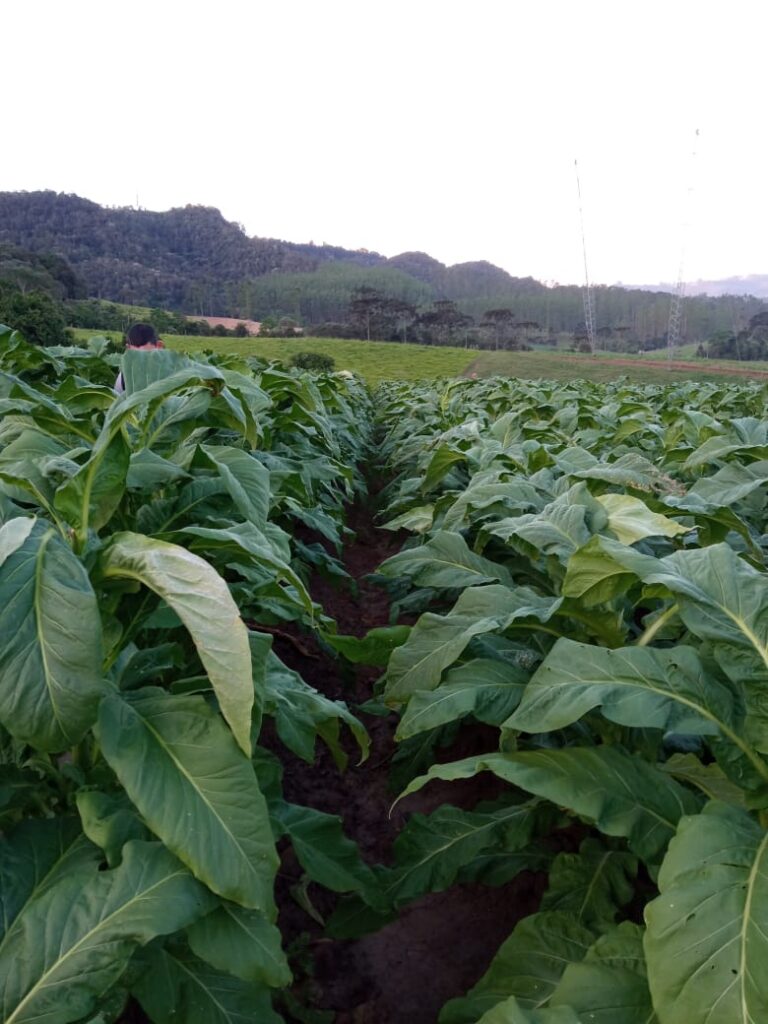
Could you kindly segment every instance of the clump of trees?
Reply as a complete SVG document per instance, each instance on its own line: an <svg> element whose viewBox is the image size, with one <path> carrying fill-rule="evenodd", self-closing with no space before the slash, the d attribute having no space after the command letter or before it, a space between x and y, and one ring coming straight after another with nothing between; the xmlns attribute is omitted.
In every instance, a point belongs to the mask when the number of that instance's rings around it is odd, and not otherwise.
<svg viewBox="0 0 768 1024"><path fill-rule="evenodd" d="M301 352L293 355L290 360L290 364L295 367L300 369L318 372L330 372L334 370L335 366L335 360L330 356L322 353L312 352Z"/></svg>
<svg viewBox="0 0 768 1024"><path fill-rule="evenodd" d="M72 344L72 334L68 331L61 303L45 293L38 291L25 292L0 285L0 322L21 332L28 341L44 346L67 345Z"/></svg>
<svg viewBox="0 0 768 1024"><path fill-rule="evenodd" d="M287 316L283 316L279 317L272 315L260 321L259 337L282 338L291 338L303 334L303 329L295 318Z"/></svg>
<svg viewBox="0 0 768 1024"><path fill-rule="evenodd" d="M401 298L368 286L362 286L355 290L340 319L311 325L308 332L316 336L399 342L414 342L430 345L461 345L466 347L517 350L528 348L532 333L537 341L541 336L541 327L536 321L518 320L511 308L495 308L485 311L478 320L463 311L454 300L438 299L422 307Z"/></svg>
<svg viewBox="0 0 768 1024"><path fill-rule="evenodd" d="M65 259L53 253L35 253L14 244L0 244L0 322L19 330L32 342L45 346L70 344L72 339L68 331L62 301L84 295L84 284Z"/></svg>
<svg viewBox="0 0 768 1024"><path fill-rule="evenodd" d="M768 359L768 311L762 311L751 317L747 328L740 331L718 331L707 340L706 346L699 346L698 355L716 358L749 361L764 360Z"/></svg>

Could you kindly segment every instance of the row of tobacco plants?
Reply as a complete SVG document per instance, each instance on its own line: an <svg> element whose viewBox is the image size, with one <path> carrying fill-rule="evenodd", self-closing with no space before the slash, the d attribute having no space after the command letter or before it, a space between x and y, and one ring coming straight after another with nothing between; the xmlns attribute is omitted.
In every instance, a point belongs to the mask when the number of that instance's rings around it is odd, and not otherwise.
<svg viewBox="0 0 768 1024"><path fill-rule="evenodd" d="M390 384L379 389L376 412L391 480L383 495L382 524L412 533L403 550L380 566L379 579L391 589L395 612L419 617L405 640L391 652L375 703L398 712L397 788L406 796L434 780L465 780L485 771L498 776L501 796L470 811L445 805L428 816L413 815L395 846L399 866L378 869L377 890L344 899L331 925L341 934L374 927L419 893L469 881L499 886L525 869L549 874L539 912L520 920L474 988L442 1008L440 1024L757 1024L768 1019L768 600L766 513L768 442L764 386L684 383L670 386L550 384L492 380L434 385ZM479 722L490 728L487 753L455 761L450 746Z"/></svg>
<svg viewBox="0 0 768 1024"><path fill-rule="evenodd" d="M367 732L348 708L313 690L272 652L272 633L283 626L333 636L334 626L307 591L311 572L344 578L336 555L345 534L343 507L365 486L358 467L368 453L369 397L359 381L335 375L310 376L233 358L198 362L171 351L110 355L103 338L84 348L38 349L5 327L0 329L0 1017L7 1024L115 1021L132 998L154 1023L276 1022L291 1005L291 972L275 922L274 880L279 865L276 843L292 844L307 879L342 892L357 888L365 868L334 816L289 803L281 795L281 760L259 744L264 719L291 755L312 762L318 740L329 747L341 771L353 746L366 757ZM114 392L115 375L122 367L125 394Z"/></svg>

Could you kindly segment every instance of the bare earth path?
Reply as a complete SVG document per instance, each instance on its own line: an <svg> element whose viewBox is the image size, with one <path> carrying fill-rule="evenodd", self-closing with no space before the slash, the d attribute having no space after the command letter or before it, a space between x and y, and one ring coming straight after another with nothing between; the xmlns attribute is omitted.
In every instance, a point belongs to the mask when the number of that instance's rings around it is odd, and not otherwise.
<svg viewBox="0 0 768 1024"><path fill-rule="evenodd" d="M497 373L504 376L529 377L545 377L549 374L563 380L563 370L567 369L567 379L574 379L582 376L592 379L608 379L611 370L619 368L632 370L641 380L644 370L659 375L653 378L661 382L665 373L670 372L688 374L694 379L717 377L729 378L768 379L768 370L748 366L730 365L717 362L615 357L609 358L592 357L567 353L539 353L488 351L480 354L464 369L462 376L470 378L474 375L487 376ZM603 372L598 378L595 374L595 370Z"/></svg>
<svg viewBox="0 0 768 1024"><path fill-rule="evenodd" d="M302 872L288 850L278 881L279 921L286 947L305 946L313 965L308 976L298 980L297 994L304 1003L333 1013L334 1024L435 1024L441 1005L470 988L486 970L491 958L519 919L536 910L547 878L526 871L508 884L494 888L477 885L455 885L448 891L425 896L404 907L397 919L376 932L356 940L331 940L289 894ZM410 812L428 813L446 801L468 809L481 800L494 798L500 786L489 774L455 784L434 784L390 811L395 795L388 786L397 717L381 718L357 712L355 705L368 699L380 670L342 665L315 646L307 658L291 643L276 637L274 649L312 685L332 698L346 700L364 722L372 737L371 757L360 766L351 758L348 770L341 775L319 743L317 761L311 766L280 750L285 769L284 788L286 798L342 817L346 834L357 842L368 863L391 863L393 842ZM376 528L373 523L374 504L361 503L350 510L349 524L357 536L344 549L344 565L359 587L357 596L317 578L311 588L314 596L338 622L340 632L363 635L371 628L390 622L387 595L365 579L382 561L400 549L403 538ZM498 741L494 732L482 726L466 730L458 745L441 752L441 759L450 760L493 748ZM319 912L328 917L338 898L312 884L308 890ZM303 635L302 644L314 643Z"/></svg>

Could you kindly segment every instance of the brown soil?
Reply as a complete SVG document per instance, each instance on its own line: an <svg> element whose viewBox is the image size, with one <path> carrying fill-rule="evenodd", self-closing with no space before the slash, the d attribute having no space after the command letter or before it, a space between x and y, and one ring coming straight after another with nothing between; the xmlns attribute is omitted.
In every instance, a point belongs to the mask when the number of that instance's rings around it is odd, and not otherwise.
<svg viewBox="0 0 768 1024"><path fill-rule="evenodd" d="M751 378L768 378L768 371L743 367L726 366L722 364L705 362L679 361L639 358L613 358L609 359L591 358L588 363L592 366L646 368L681 371L691 371L695 373L703 373L727 376L741 376ZM463 376L469 378L476 374L478 361L476 358L463 372ZM584 357L560 352L561 359L577 362L583 362Z"/></svg>
<svg viewBox="0 0 768 1024"><path fill-rule="evenodd" d="M626 359L617 358L608 360L596 360L602 365L618 365L632 367L642 366L660 369L669 369L683 371L705 372L716 374L744 376L752 378L759 377L768 377L768 371L706 363L705 364L687 361L679 361L636 359Z"/></svg>

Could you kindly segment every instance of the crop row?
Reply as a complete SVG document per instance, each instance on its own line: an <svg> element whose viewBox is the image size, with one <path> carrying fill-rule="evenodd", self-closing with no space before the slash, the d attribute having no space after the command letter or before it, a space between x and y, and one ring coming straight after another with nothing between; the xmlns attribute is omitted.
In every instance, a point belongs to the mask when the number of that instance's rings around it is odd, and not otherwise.
<svg viewBox="0 0 768 1024"><path fill-rule="evenodd" d="M376 700L399 714L397 784L405 797L436 779L450 782L492 772L502 783L500 798L467 811L446 804L428 816L413 815L407 827L422 854L419 884L390 868L392 904L466 880L500 886L523 870L548 873L540 911L521 919L476 986L443 1008L440 1024L616 1024L751 1024L768 1019L768 982L762 968L768 948L768 596L766 514L768 439L764 387L687 384L668 386L554 384L491 380L429 385L389 384L378 390L376 417L384 439L379 453L392 478L383 495L383 527L410 531L411 539L379 568L379 579L390 589L395 615L419 616L406 639L390 655ZM455 761L450 748L482 722L487 752ZM363 919L360 898L346 898L348 920Z"/></svg>
<svg viewBox="0 0 768 1024"><path fill-rule="evenodd" d="M6 1024L115 1021L132 995L153 1022L280 1021L271 997L292 981L275 918L276 843L292 845L307 878L342 891L358 885L338 818L283 800L276 745L311 763L319 736L342 769L347 759L344 730L366 757L367 732L345 705L318 694L272 652L272 633L287 628L333 634L335 627L306 589L310 573L345 576L337 556L345 534L344 506L365 487L358 467L368 451L368 396L357 380L327 375L314 378L236 359L200 362L170 351L110 355L103 340L81 349L37 349L0 327L0 906L0 1015ZM272 750L259 745L265 719L274 722ZM112 390L119 363L125 380L124 396Z"/></svg>

